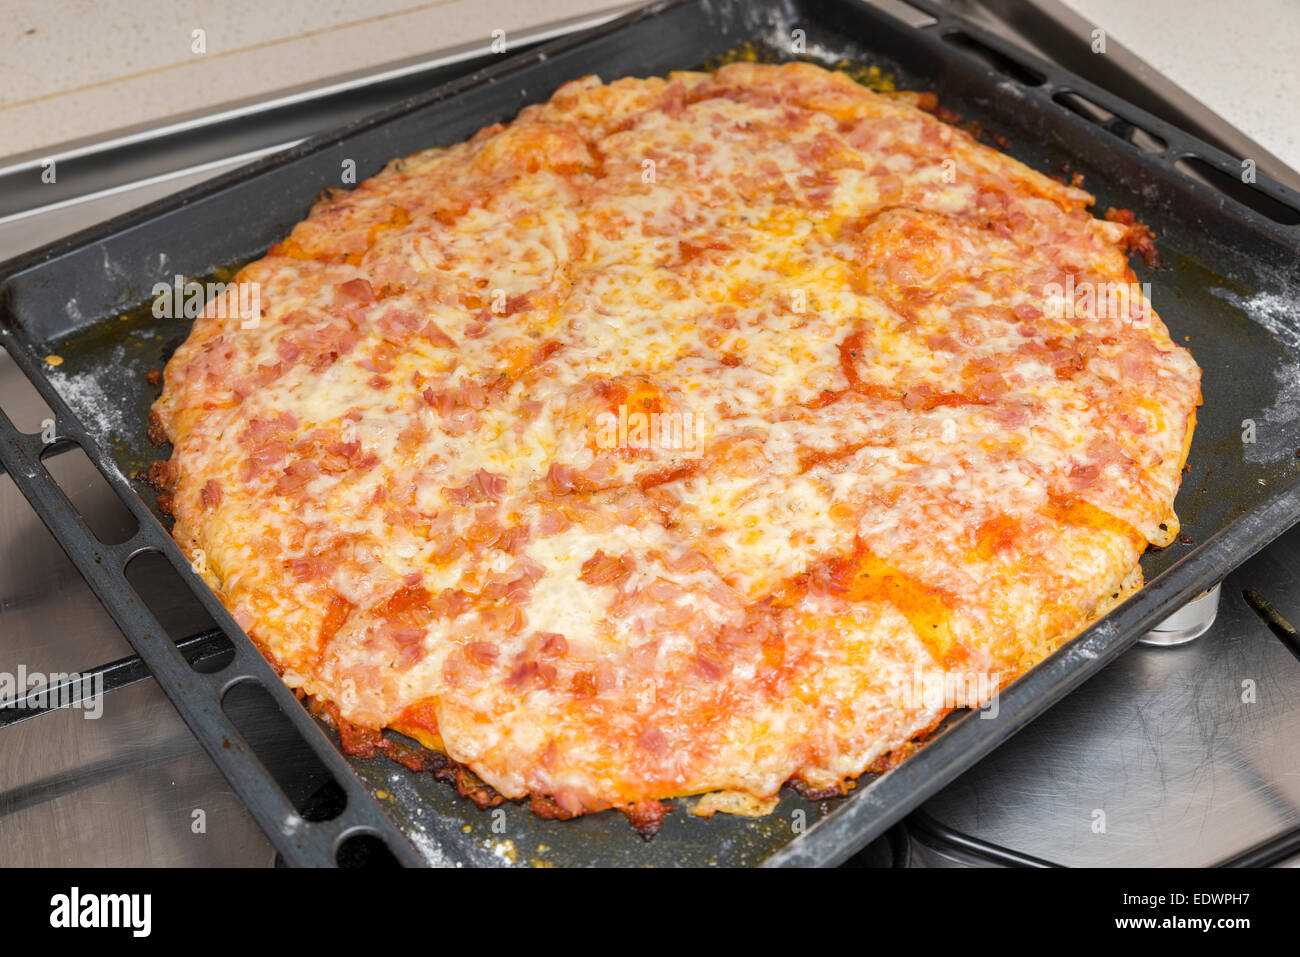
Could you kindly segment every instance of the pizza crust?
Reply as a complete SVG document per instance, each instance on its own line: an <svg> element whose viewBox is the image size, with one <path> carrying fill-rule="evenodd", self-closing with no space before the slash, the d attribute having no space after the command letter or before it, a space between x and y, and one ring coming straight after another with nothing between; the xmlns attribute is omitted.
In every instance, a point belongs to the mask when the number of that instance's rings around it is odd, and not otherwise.
<svg viewBox="0 0 1300 957"><path fill-rule="evenodd" d="M784 782L827 794L899 758L960 701L924 693L935 676L981 695L1014 679L1100 614L1147 547L1177 535L1172 509L1200 398L1198 367L1154 313L1052 315L1051 289L1059 283L1131 283L1122 226L1089 216L1089 194L1045 177L915 107L808 64L744 64L665 78L578 81L465 143L400 159L352 191L325 195L286 239L235 279L258 284L263 313L249 329L212 304L170 362L154 416L175 449L164 469L179 543L290 686L334 709L354 741L391 727L443 753L499 793L564 816L618 806L653 822L655 801L702 793L704 810L763 810Z"/></svg>

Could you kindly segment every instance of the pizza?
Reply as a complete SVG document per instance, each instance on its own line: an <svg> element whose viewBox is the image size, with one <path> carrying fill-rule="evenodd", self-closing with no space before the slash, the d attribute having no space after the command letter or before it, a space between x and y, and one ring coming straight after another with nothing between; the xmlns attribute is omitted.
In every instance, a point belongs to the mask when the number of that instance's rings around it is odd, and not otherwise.
<svg viewBox="0 0 1300 957"><path fill-rule="evenodd" d="M976 706L1059 647L1140 581L1139 555L1177 535L1174 504L1200 401L1200 370L1155 313L1127 261L1137 224L1092 217L1090 194L1032 170L933 115L926 94L879 94L814 64L740 64L649 79L580 79L465 142L400 158L352 190L328 190L285 239L235 277L259 292L255 322L212 302L168 364L152 427L174 450L155 471L181 548L290 686L336 723L350 751L423 754L481 802L526 798L540 815L561 818L615 807L652 833L671 798L698 814L769 812L784 784L814 797L846 792L858 776L899 762L956 706Z"/></svg>

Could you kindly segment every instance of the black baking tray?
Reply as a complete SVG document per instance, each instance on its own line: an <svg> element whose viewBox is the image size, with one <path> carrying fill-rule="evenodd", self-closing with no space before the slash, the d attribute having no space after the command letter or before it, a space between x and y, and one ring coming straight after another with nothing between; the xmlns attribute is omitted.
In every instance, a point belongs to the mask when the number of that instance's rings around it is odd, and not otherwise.
<svg viewBox="0 0 1300 957"><path fill-rule="evenodd" d="M865 3L666 0L581 34L559 39L342 128L0 266L0 340L57 414L56 442L20 433L0 414L0 461L57 537L286 860L295 864L334 864L344 843L382 842L399 863L610 865L828 865L842 862L1129 647L1146 630L1300 520L1300 196L1265 178L1243 184L1241 162L923 0L912 3L935 22L914 28ZM170 541L149 488L130 477L161 454L144 437L148 407L157 391L144 378L189 331L183 320L154 321L141 307L155 283L207 275L261 254L303 218L320 190L337 185L343 160L353 160L361 177L377 172L387 160L435 145L456 143L582 75L641 76L706 65L736 54L764 59L807 59L863 76L868 66L903 89L929 90L1024 162L1047 173L1082 173L1100 212L1112 206L1132 209L1156 231L1164 266L1134 265L1175 339L1189 347L1204 371L1204 403L1177 506L1184 536L1142 558L1148 585L1001 694L996 719L965 711L948 720L926 746L884 776L864 776L849 797L814 804L787 791L774 814L756 820L671 813L657 838L644 843L615 811L564 822L543 821L518 804L482 812L442 783L385 760L345 759L328 731L301 708ZM253 683L265 688L344 795L317 814L291 802L220 705L231 686ZM124 576L126 562L143 552L159 552L232 648L217 670L195 671ZM117 546L99 544L40 462L42 457L74 444L84 449L141 524L136 536ZM50 353L64 358L56 369L43 362Z"/></svg>

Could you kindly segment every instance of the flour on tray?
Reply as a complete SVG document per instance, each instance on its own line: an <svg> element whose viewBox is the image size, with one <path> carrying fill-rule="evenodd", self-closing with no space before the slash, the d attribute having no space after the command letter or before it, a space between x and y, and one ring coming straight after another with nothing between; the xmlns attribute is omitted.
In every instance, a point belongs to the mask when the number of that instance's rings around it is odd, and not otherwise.
<svg viewBox="0 0 1300 957"><path fill-rule="evenodd" d="M1250 297L1242 296L1225 289L1213 289L1214 294L1240 309L1253 321L1274 336L1290 357L1274 373L1278 386L1277 400L1265 413L1254 444L1244 446L1247 461L1258 463L1273 462L1294 456L1300 445L1300 295L1290 297L1274 293L1260 293Z"/></svg>
<svg viewBox="0 0 1300 957"><path fill-rule="evenodd" d="M45 374L55 389L68 405L90 435L105 446L109 445L113 437L126 434L133 425L127 421L128 410L122 402L113 399L107 394L94 374L87 372L71 374L56 368L48 368ZM124 350L119 346L114 352L109 365L120 370L124 364Z"/></svg>

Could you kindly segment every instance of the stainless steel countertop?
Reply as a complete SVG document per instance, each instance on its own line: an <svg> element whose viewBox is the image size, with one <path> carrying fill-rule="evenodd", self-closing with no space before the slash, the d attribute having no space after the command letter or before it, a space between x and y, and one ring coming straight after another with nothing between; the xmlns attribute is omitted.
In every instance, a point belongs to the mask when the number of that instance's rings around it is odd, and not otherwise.
<svg viewBox="0 0 1300 957"><path fill-rule="evenodd" d="M1208 634L1182 647L1136 647L942 792L923 809L946 826L987 841L1066 866L1209 866L1300 826L1300 664L1241 597L1247 587L1264 595L1288 621L1300 621L1300 529L1294 529L1225 580L1218 618ZM929 867L967 864L970 857L945 851L920 836L917 859ZM1299 854L1288 863L1300 867Z"/></svg>

